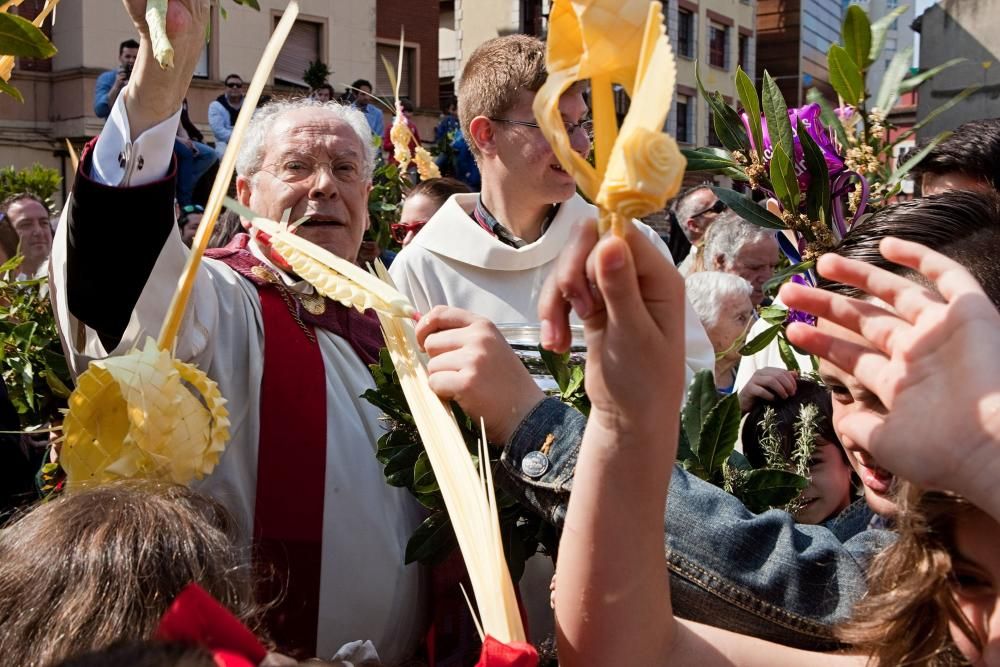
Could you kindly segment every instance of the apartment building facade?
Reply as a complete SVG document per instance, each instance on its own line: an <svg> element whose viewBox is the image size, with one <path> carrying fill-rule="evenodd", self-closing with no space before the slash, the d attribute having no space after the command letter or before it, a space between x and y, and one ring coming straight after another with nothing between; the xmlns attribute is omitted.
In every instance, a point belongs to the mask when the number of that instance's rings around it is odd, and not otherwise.
<svg viewBox="0 0 1000 667"><path fill-rule="evenodd" d="M740 65L753 76L756 54L755 23L755 3L751 0L665 0L664 9L668 32L677 60L677 93L667 121L667 130L686 146L716 144L707 104L697 95L695 70L700 67L702 80L708 90L719 90L730 102L735 98L735 68ZM474 49L488 39L510 33L532 34L545 39L547 32L547 17L552 4L547 0L448 0L441 3L440 50L439 72L442 91L453 91L465 61ZM620 116L628 110L628 100L623 90L618 90L616 104Z"/></svg>
<svg viewBox="0 0 1000 667"><path fill-rule="evenodd" d="M455 94L462 69L468 58L477 47L488 40L499 36L516 33L533 35L544 38L547 31L547 19L551 6L551 0L440 0L439 45L439 59L438 66L440 93L443 107Z"/></svg>
<svg viewBox="0 0 1000 667"><path fill-rule="evenodd" d="M838 0L757 0L757 77L761 78L765 69L775 79L789 106L800 106L806 103L806 95L809 88L816 87L830 99L837 99L828 80L827 55L830 45L839 41L844 5Z"/></svg>
<svg viewBox="0 0 1000 667"><path fill-rule="evenodd" d="M748 0L669 0L665 5L668 32L677 62L677 87L672 110L667 121L667 129L683 147L720 145L715 134L710 111L706 102L698 95L696 73L700 73L701 80L707 91L719 91L729 104L737 100L734 79L738 65L753 78L756 67L757 45L755 30L755 3Z"/></svg>
<svg viewBox="0 0 1000 667"><path fill-rule="evenodd" d="M967 121L1000 117L1000 41L997 37L1000 26L1000 0L940 0L924 11L914 22L914 27L920 34L920 68L926 70L941 65L954 58L966 59L921 86L917 115L918 122L928 122L917 133L918 141L927 141L943 131L950 130ZM932 119L928 117L938 107L974 84L978 89L954 107Z"/></svg>

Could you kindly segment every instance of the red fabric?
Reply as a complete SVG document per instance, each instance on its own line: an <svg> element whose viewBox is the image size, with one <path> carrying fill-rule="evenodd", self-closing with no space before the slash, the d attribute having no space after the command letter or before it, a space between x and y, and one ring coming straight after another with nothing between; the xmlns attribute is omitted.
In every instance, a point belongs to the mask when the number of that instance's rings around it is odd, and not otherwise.
<svg viewBox="0 0 1000 667"><path fill-rule="evenodd" d="M307 325L322 328L346 340L364 363L369 364L378 362L380 350L384 345L380 324L374 311L368 310L363 314L354 309L325 298L326 309L320 316L309 312L295 299L290 297L286 302L285 306ZM208 249L204 255L221 261L255 285L260 288L278 289L276 285L265 280L253 272L254 267L265 265L248 250L250 237L245 234L239 234L224 248Z"/></svg>
<svg viewBox="0 0 1000 667"><path fill-rule="evenodd" d="M467 603L461 592L461 585L471 592L472 588L464 561L460 552L456 549L442 562L430 567L430 607L431 625L426 635L427 662L432 667L451 667L459 665L468 665L480 646L479 636Z"/></svg>
<svg viewBox="0 0 1000 667"><path fill-rule="evenodd" d="M326 392L323 360L317 343L309 339L290 314L283 299L275 289L259 289L263 318L265 345L255 511L255 544L257 557L266 568L260 589L262 603L281 598L267 613L268 629L281 651L296 656L314 657L316 651L322 555L323 519L326 461Z"/></svg>
<svg viewBox="0 0 1000 667"><path fill-rule="evenodd" d="M237 618L197 584L191 583L182 590L162 617L155 634L155 639L202 646L212 651L217 664L227 667L251 667L260 663L267 656L267 650L250 631Z"/></svg>
<svg viewBox="0 0 1000 667"><path fill-rule="evenodd" d="M480 658L477 667L538 667L538 653L531 644L517 642L510 644L503 643L488 635L484 642Z"/></svg>

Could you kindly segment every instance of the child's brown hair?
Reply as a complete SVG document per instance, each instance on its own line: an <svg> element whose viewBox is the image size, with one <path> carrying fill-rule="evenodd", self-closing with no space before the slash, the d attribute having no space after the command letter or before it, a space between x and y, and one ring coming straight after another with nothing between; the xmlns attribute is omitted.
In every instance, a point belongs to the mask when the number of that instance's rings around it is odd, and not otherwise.
<svg viewBox="0 0 1000 667"><path fill-rule="evenodd" d="M919 665L933 667L968 664L953 644L949 623L953 623L977 648L982 649L982 641L957 605L952 592L952 557L956 553L955 522L962 512L979 511L963 499L948 492L924 492L905 482L899 492L898 540L875 558L870 569L868 594L854 607L851 620L837 630L838 638L871 656L871 664L881 667L901 665Z"/></svg>
<svg viewBox="0 0 1000 667"><path fill-rule="evenodd" d="M195 581L253 629L258 616L249 561L238 552L239 536L232 518L219 503L182 486L143 482L122 482L66 494L29 512L0 532L0 654L5 664L27 667L49 665L77 653L104 648L120 640L139 640L151 637L163 613L185 585Z"/></svg>

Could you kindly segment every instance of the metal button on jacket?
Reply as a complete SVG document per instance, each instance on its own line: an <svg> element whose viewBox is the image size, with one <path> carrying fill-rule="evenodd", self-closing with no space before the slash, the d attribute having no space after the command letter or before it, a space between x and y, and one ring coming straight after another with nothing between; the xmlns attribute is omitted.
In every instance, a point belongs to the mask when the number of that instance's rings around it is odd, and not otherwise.
<svg viewBox="0 0 1000 667"><path fill-rule="evenodd" d="M549 468L549 460L546 455L538 451L532 451L525 455L521 463L521 470L523 474L534 479L541 477Z"/></svg>

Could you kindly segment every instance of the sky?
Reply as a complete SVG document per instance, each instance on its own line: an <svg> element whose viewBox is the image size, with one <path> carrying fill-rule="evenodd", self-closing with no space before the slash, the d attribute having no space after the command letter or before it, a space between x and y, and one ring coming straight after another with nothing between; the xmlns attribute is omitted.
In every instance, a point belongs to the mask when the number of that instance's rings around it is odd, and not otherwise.
<svg viewBox="0 0 1000 667"><path fill-rule="evenodd" d="M915 17L919 17L926 9L935 4L937 0L914 0ZM919 66L919 41L920 37L917 33L914 38L914 66Z"/></svg>

